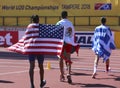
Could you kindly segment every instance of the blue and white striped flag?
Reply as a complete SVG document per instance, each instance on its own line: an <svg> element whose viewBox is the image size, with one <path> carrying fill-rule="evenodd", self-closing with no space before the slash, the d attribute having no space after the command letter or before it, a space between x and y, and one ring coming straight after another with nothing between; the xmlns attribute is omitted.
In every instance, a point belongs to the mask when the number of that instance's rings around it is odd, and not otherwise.
<svg viewBox="0 0 120 88"><path fill-rule="evenodd" d="M114 49L115 49L115 45L111 30L110 29L109 27L102 25L101 25L97 27L96 26L95 30L92 43L92 49L95 53L96 54L100 57L103 58L104 62L105 61L109 58L111 54L111 50Z"/></svg>

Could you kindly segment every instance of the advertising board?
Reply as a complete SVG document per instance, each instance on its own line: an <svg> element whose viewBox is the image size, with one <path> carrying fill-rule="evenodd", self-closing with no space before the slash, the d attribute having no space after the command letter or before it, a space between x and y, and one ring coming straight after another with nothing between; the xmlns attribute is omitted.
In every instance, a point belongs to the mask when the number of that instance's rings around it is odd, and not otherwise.
<svg viewBox="0 0 120 88"><path fill-rule="evenodd" d="M62 10L66 10L70 12L69 16L102 16L100 15L120 16L120 13L117 12L120 11L120 4L119 6L120 0L1 0L0 7L0 14L1 12L0 16L30 16L34 14L38 14L40 16L60 16L60 14Z"/></svg>

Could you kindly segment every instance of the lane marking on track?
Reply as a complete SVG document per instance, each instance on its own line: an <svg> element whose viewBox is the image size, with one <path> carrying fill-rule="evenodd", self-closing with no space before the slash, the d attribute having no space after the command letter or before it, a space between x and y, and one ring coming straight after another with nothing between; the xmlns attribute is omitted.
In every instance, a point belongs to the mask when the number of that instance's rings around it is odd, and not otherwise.
<svg viewBox="0 0 120 88"><path fill-rule="evenodd" d="M2 64L28 64L28 62L14 62L10 61L6 61L4 62L0 62Z"/></svg>
<svg viewBox="0 0 120 88"><path fill-rule="evenodd" d="M9 67L12 68L10 67L15 68L30 68L27 66L16 66L4 65L0 65L0 68L4 68L2 67L7 68Z"/></svg>
<svg viewBox="0 0 120 88"><path fill-rule="evenodd" d="M21 71L17 71L11 72L0 73L0 77L2 75L6 75L17 74L29 72L29 70L25 70ZM38 71L40 69L36 69L33 71Z"/></svg>

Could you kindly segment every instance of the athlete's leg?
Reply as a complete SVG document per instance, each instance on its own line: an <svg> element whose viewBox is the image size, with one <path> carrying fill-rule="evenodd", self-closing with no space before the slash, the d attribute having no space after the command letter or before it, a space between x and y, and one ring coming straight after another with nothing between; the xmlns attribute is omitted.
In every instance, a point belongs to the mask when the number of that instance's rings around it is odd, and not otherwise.
<svg viewBox="0 0 120 88"><path fill-rule="evenodd" d="M35 62L35 56L33 55L29 55L29 64L30 62L29 74L31 86L31 88L34 88L34 74Z"/></svg>
<svg viewBox="0 0 120 88"><path fill-rule="evenodd" d="M71 64L69 63L67 63L68 67L67 74L68 83L72 83L71 74ZM66 57L70 60L71 60L71 54L70 53L66 53Z"/></svg>
<svg viewBox="0 0 120 88"><path fill-rule="evenodd" d="M106 61L106 71L107 73L110 69L109 65L110 61L108 58Z"/></svg>
<svg viewBox="0 0 120 88"><path fill-rule="evenodd" d="M40 87L41 87L45 86L46 82L46 80L44 80L44 65L43 67L44 59L44 55L37 55L38 64L39 70L40 80L41 84L40 82Z"/></svg>
<svg viewBox="0 0 120 88"><path fill-rule="evenodd" d="M60 81L64 81L65 80L64 73L64 66L63 59L61 58L59 58L59 62L60 72Z"/></svg>
<svg viewBox="0 0 120 88"><path fill-rule="evenodd" d="M99 56L97 55L95 55L94 66L94 68L92 78L95 78L97 70L99 60Z"/></svg>

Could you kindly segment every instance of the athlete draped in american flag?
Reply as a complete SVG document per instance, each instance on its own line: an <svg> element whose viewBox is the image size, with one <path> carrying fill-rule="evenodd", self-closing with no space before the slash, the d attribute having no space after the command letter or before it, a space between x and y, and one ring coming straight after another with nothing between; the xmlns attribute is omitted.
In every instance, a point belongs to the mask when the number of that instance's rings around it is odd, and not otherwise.
<svg viewBox="0 0 120 88"><path fill-rule="evenodd" d="M35 59L37 58L39 66L40 71L39 75L40 73L40 80L41 84L40 82L40 87L42 87L46 84L46 80L44 80L44 68L43 64L44 60L44 55L39 54L33 55L35 54L30 54L28 55L29 57L30 67L29 72L30 78L31 88L35 88L34 85L34 77L33 79L34 75L33 77L34 73L35 63ZM39 16L37 15L33 15L32 18L33 23L29 24L26 31L26 32L27 36L29 34L28 33L34 37L35 37L39 36L39 32L37 36L37 33L36 34L35 36L34 31L35 32L37 32L38 29L39 31ZM27 32L28 30L31 30L31 34L30 32ZM29 42L33 42L31 41L33 40L29 41ZM32 33L32 32L33 30L34 32ZM26 38L29 38L28 36ZM31 40L32 38L30 36Z"/></svg>
<svg viewBox="0 0 120 88"><path fill-rule="evenodd" d="M109 58L111 54L111 50L114 49L115 49L115 44L113 38L112 33L109 27L107 26L106 25L106 18L104 17L101 18L101 22L102 24L101 25L96 27L95 30L93 38L93 43L92 50L94 51L95 55L94 65L94 69L93 73L92 78L95 78L98 64L99 60L99 58L102 58L104 63L105 61L106 63L106 72L108 72L110 67L109 66Z"/></svg>
<svg viewBox="0 0 120 88"><path fill-rule="evenodd" d="M60 81L64 81L65 80L64 73L64 69L63 58L66 58L70 60L71 62L71 56L70 58L71 53L75 52L73 51L72 50L73 47L75 51L77 51L78 54L78 50L80 46L79 45L75 43L75 35L74 31L75 33L74 27L72 23L72 22L67 19L68 14L67 11L63 11L61 14L62 19L56 23L58 24L56 25L60 25L64 26L65 31L64 40L63 52L62 53L59 64L60 68L60 73L61 71L60 77ZM67 63L68 69L67 75L68 83L72 83L71 74L71 63Z"/></svg>

